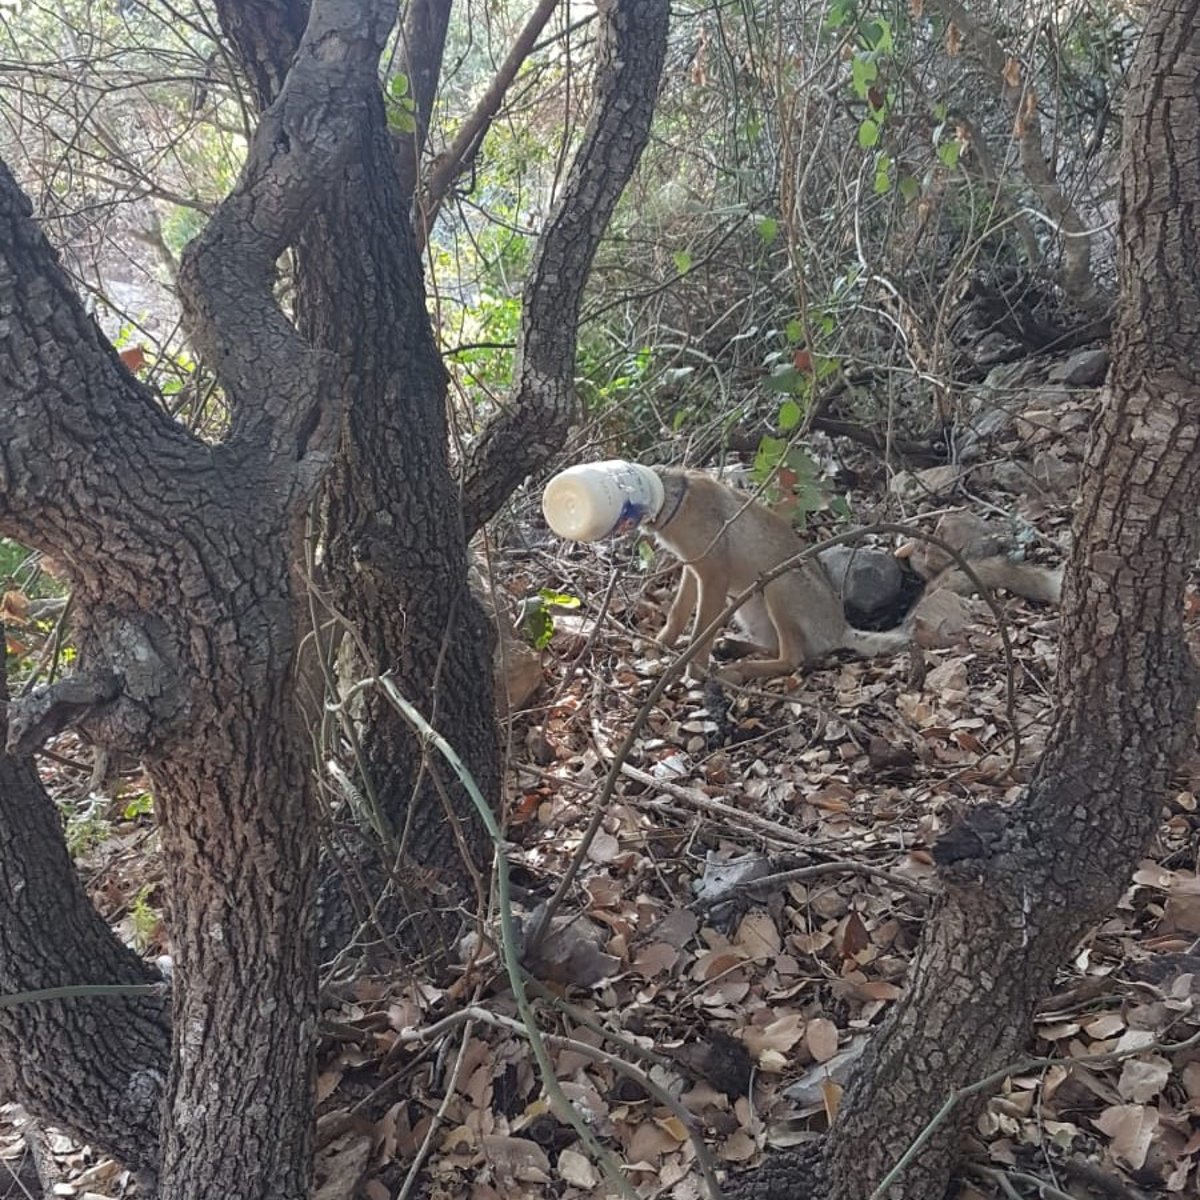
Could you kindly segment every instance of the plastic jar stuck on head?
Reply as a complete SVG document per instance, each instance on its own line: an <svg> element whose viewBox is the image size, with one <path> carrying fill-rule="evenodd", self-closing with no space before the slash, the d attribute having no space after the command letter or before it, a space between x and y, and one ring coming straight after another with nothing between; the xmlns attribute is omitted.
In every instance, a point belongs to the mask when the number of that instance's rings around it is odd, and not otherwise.
<svg viewBox="0 0 1200 1200"><path fill-rule="evenodd" d="M593 541L631 528L643 520L657 515L664 502L663 484L657 473L650 468L622 460L610 460L576 465L554 476L545 487L543 495L543 511L548 524L559 536L578 541Z"/></svg>

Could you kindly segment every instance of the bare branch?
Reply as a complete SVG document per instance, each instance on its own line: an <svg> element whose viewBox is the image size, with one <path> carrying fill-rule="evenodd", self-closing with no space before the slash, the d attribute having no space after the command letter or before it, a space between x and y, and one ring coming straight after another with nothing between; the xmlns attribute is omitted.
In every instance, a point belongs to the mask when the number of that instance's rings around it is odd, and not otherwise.
<svg viewBox="0 0 1200 1200"><path fill-rule="evenodd" d="M210 362L233 400L234 418L231 440L268 440L286 463L304 457L318 414L320 376L317 355L304 343L276 300L273 291L276 259L295 241L321 195L356 144L354 134L369 118L369 104L378 102L377 63L396 14L395 0L317 0L294 62L276 100L263 115L238 182L201 235L185 250L179 274L180 291L193 342Z"/></svg>
<svg viewBox="0 0 1200 1200"><path fill-rule="evenodd" d="M403 198L411 200L415 192L421 154L425 145L442 65L446 37L453 0L410 0L405 16L402 38L403 55L402 66L410 85L410 93L415 105L415 127L412 132L396 136L396 145Z"/></svg>
<svg viewBox="0 0 1200 1200"><path fill-rule="evenodd" d="M450 147L437 157L426 188L419 201L419 216L416 224L419 247L424 245L426 231L432 226L442 203L454 180L470 163L497 112L509 87L523 63L532 51L539 35L557 6L559 0L540 0L476 108L464 122Z"/></svg>
<svg viewBox="0 0 1200 1200"><path fill-rule="evenodd" d="M486 522L529 472L546 462L561 446L576 412L574 376L581 299L594 255L625 185L634 172L648 137L664 59L669 16L667 0L611 0L603 6L597 36L599 55L591 117L560 200L538 244L523 296L523 317L514 366L514 393L511 403L498 413L468 454L464 466L464 512L468 534Z"/></svg>
<svg viewBox="0 0 1200 1200"><path fill-rule="evenodd" d="M1011 110L1014 122L1013 135L1017 142L1022 172L1063 235L1063 266L1060 280L1069 297L1087 312L1094 314L1107 308L1107 300L1097 292L1091 269L1091 242L1086 228L1077 211L1060 188L1045 154L1036 92L1028 79L1022 79L1015 59L1010 58L994 35L957 0L932 0L931 6L963 34L966 45L1001 89L1001 94Z"/></svg>

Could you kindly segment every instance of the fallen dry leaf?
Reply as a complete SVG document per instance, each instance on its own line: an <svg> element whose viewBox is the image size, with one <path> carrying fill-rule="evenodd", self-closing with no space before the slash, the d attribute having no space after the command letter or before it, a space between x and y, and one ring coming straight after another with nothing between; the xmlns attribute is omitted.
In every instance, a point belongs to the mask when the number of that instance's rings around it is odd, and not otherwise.
<svg viewBox="0 0 1200 1200"><path fill-rule="evenodd" d="M1111 1139L1110 1148L1113 1155L1135 1170L1141 1169L1144 1164L1159 1120L1157 1111L1140 1104L1129 1104L1106 1108L1092 1123Z"/></svg>

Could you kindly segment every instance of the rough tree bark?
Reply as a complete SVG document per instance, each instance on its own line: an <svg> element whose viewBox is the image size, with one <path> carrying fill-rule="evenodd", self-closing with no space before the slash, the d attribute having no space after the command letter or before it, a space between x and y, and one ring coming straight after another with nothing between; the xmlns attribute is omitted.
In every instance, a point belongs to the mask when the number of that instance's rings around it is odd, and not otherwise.
<svg viewBox="0 0 1200 1200"><path fill-rule="evenodd" d="M491 686L491 632L467 585L467 557L458 494L450 469L445 376L426 307L423 274L404 197L398 153L387 127L381 95L376 95L352 135L343 181L314 208L297 248L298 322L307 340L330 354L334 386L344 403L340 450L326 491L325 576L338 608L353 623L370 657L363 670L391 671L398 685L460 752L486 796L498 797L499 753ZM450 909L468 897L462 847L481 855L485 837L467 795L432 762L424 762L420 745L401 718L377 694L369 699L361 748L373 794L406 868L422 867L424 886L410 889L394 869L394 852L346 833L338 840L354 861L345 872L327 874L322 889L322 953L336 951L356 930L364 908L353 904L346 880L361 880L378 892L390 875L399 890L398 904L376 907L376 919L399 944L438 957L446 952L440 936L457 930L458 916L444 923L430 918L434 896ZM269 30L256 28L257 9L243 0L218 0L218 14L242 57L267 53L278 60L274 67L245 62L252 80L276 78L293 51L282 33L298 24L274 19ZM272 103L272 94L258 94L260 106ZM290 0L301 11L307 0Z"/></svg>
<svg viewBox="0 0 1200 1200"><path fill-rule="evenodd" d="M160 1108L169 1068L170 1025L165 996L108 997L33 1003L0 1010L0 1087L9 1099L19 1100L30 1112L76 1132L85 1141L105 1147L134 1170L157 1171ZM81 984L149 984L162 982L156 972L115 937L86 897L65 844L59 813L41 784L31 759L0 752L0 995ZM0 743L7 737L5 680L0 672Z"/></svg>
<svg viewBox="0 0 1200 1200"><path fill-rule="evenodd" d="M195 343L218 372L234 410L231 434L221 446L205 444L171 421L124 369L69 287L10 174L0 167L0 531L51 552L71 576L80 615L78 673L9 707L8 747L19 755L68 722L79 721L96 741L141 754L153 779L169 886L175 963L172 1058L163 1113L161 1191L176 1200L213 1195L302 1200L310 1177L315 996L310 905L315 843L306 736L297 712L292 679L300 616L293 575L309 500L327 469L336 417L320 362L280 311L272 292L275 262L295 238L326 183L342 169L369 102L378 102L377 63L396 10L387 0L318 0L283 89L255 133L239 183L184 259L179 280Z"/></svg>
<svg viewBox="0 0 1200 1200"><path fill-rule="evenodd" d="M580 307L592 260L618 201L639 160L649 135L665 53L669 16L667 0L615 0L603 6L596 36L599 56L592 113L562 195L537 246L524 291L512 397L469 450L462 470L466 528L472 534L490 518L530 472L545 464L562 446L577 410L574 381Z"/></svg>
<svg viewBox="0 0 1200 1200"><path fill-rule="evenodd" d="M1200 479L1200 374L1194 354L1200 333L1200 162L1196 139L1175 136L1200 124L1200 26L1197 0L1158 0L1151 10L1134 69L1126 111L1121 186L1121 297L1109 401L1090 451L1063 608L1058 717L1027 794L1012 810L984 805L944 837L935 850L945 891L928 923L903 997L873 1039L847 1092L827 1146L825 1197L864 1200L927 1124L948 1094L1017 1058L1028 1039L1031 1017L1078 938L1112 909L1156 827L1168 782L1191 738L1200 684L1182 629L1185 575L1200 550L1195 511ZM988 1098L981 1096L938 1130L889 1193L895 1197L941 1197L957 1158L961 1136ZM769 1175L749 1177L730 1193L737 1197L801 1196L809 1181L774 1164Z"/></svg>
<svg viewBox="0 0 1200 1200"><path fill-rule="evenodd" d="M379 104L358 131L345 183L316 210L298 249L299 321L315 345L334 353L346 409L341 448L328 490L326 571L337 605L362 635L373 669L392 671L401 690L440 728L471 768L486 797L498 796L498 744L492 705L490 628L467 587L467 540L481 514L477 505L465 524L459 488L450 468L445 374L432 337L420 261L406 207L399 160ZM572 391L578 300L596 244L645 142L665 48L666 0L618 0L600 23L601 42L607 49L598 67L593 116L560 206L540 244L535 280L525 289L530 322L537 330L524 379L554 375L559 391ZM486 839L467 796L437 761L426 761L405 723L386 704L373 700L362 746L373 790L409 864L422 868L427 886L402 900L413 919L403 927L423 936L443 927L429 918L430 896L439 894L446 910L472 897L463 848L481 860ZM249 27L256 14L244 0L218 0L218 13L242 55L270 52L286 63L289 46ZM494 465L500 477L483 480L491 503L498 503L520 482L525 470L512 471L509 442L480 466ZM326 894L331 918L323 932L345 938L355 925L334 885ZM509 422L504 437L531 442L541 411L521 400L519 429ZM277 77L280 69L246 64L253 80ZM356 874L379 875L355 863ZM438 945L416 943L436 955Z"/></svg>

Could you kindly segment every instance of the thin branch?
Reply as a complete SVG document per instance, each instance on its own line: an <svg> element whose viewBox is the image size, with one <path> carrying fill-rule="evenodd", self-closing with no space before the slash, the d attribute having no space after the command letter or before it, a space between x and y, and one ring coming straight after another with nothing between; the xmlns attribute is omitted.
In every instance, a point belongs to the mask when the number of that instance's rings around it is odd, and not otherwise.
<svg viewBox="0 0 1200 1200"><path fill-rule="evenodd" d="M528 473L546 462L561 447L577 409L575 377L579 315L592 261L624 188L636 168L647 141L665 55L669 16L667 0L604 0L596 36L598 58L589 121L556 208L540 238L523 292L523 315L514 366L513 400L499 411L469 451L463 466L464 519L468 535L487 522Z"/></svg>
<svg viewBox="0 0 1200 1200"><path fill-rule="evenodd" d="M507 56L474 110L463 123L450 146L436 159L428 181L418 202L419 217L415 224L419 248L423 247L428 230L432 227L442 203L454 180L466 169L491 125L514 78L530 54L538 38L560 0L539 0L538 4L514 42Z"/></svg>
<svg viewBox="0 0 1200 1200"><path fill-rule="evenodd" d="M402 49L401 67L409 82L409 94L415 106L413 131L395 136L395 140L402 198L410 201L415 193L421 155L425 147L443 59L446 37L453 0L410 0L405 16L401 39Z"/></svg>
<svg viewBox="0 0 1200 1200"><path fill-rule="evenodd" d="M1017 143L1023 175L1064 235L1062 283L1070 298L1093 316L1107 308L1107 300L1098 294L1092 274L1090 237L1079 215L1058 184L1044 149L1037 94L1015 58L1008 55L992 32L973 16L959 0L931 0L931 6L964 35L965 43L974 53L993 82L997 85L1013 116L1013 136Z"/></svg>

